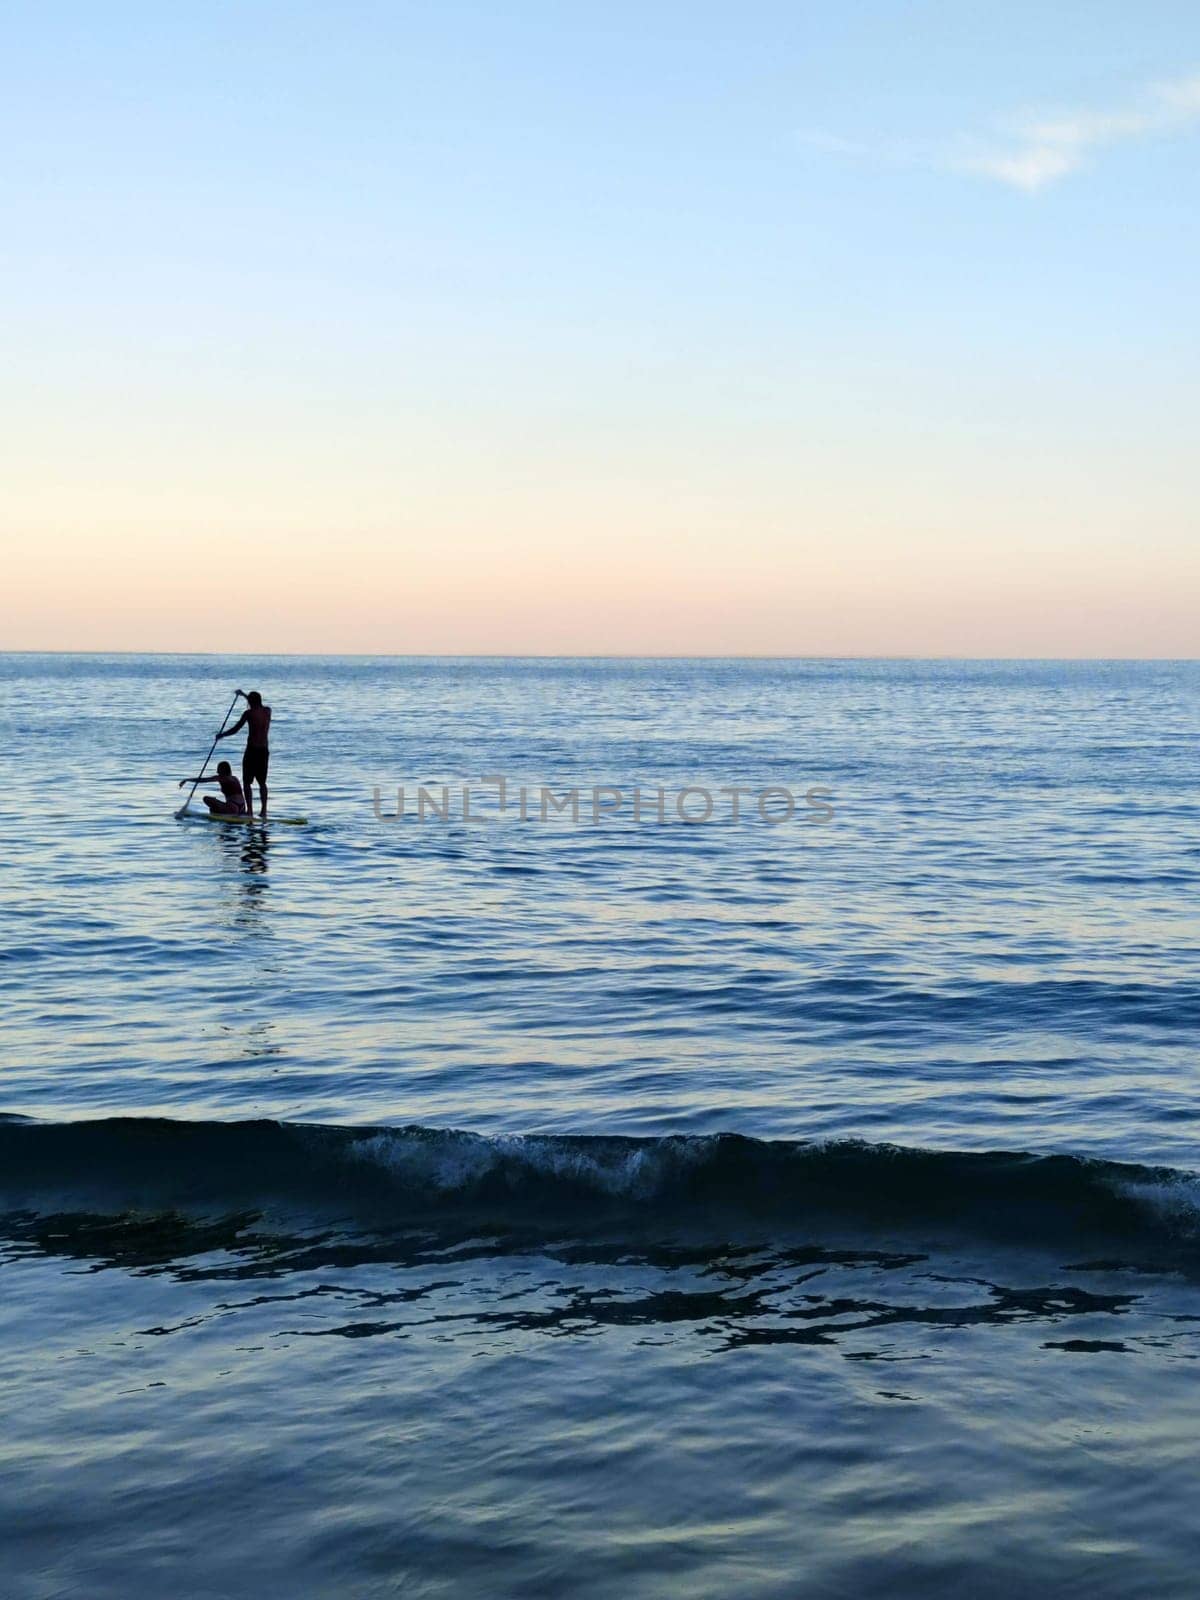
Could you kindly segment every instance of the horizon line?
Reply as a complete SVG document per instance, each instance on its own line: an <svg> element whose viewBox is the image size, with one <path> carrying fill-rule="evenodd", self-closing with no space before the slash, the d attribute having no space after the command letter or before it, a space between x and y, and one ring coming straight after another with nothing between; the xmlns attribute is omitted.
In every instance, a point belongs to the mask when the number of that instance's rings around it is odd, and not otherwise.
<svg viewBox="0 0 1200 1600"><path fill-rule="evenodd" d="M0 649L0 659L13 657L50 656L118 657L137 658L151 657L250 660L287 659L421 661L471 660L476 661L769 661L838 662L1056 662L1146 664L1197 664L1200 656L1156 655L1135 656L990 654L972 655L946 653L808 654L773 652L754 653L540 652L448 652L308 651L286 650L259 652L186 650L71 649L57 648Z"/></svg>

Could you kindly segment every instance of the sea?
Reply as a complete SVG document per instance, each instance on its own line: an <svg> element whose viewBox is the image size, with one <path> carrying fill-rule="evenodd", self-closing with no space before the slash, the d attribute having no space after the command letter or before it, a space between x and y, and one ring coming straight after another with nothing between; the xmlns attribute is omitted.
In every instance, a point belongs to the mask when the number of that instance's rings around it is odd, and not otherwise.
<svg viewBox="0 0 1200 1600"><path fill-rule="evenodd" d="M456 659L7 654L0 657L0 1405L0 1588L7 1600L355 1600L359 1597L712 1597L1194 1597L1200 1590L1200 664L1193 662ZM239 686L272 705L269 821L248 826L175 815Z"/></svg>

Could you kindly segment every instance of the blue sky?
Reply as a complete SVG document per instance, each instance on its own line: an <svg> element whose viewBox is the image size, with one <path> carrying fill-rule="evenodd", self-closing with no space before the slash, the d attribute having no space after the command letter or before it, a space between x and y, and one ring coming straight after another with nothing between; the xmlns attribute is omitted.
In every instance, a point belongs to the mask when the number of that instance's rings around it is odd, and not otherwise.
<svg viewBox="0 0 1200 1600"><path fill-rule="evenodd" d="M61 4L5 6L0 98L7 362L0 386L9 450L0 520L22 551L3 623L19 645L245 646L210 550L233 543L251 582L275 585L263 648L828 653L1193 654L1200 572L1191 466L1196 383L1197 156L1200 151L1200 13L1193 5L1070 4L445 5Z"/></svg>

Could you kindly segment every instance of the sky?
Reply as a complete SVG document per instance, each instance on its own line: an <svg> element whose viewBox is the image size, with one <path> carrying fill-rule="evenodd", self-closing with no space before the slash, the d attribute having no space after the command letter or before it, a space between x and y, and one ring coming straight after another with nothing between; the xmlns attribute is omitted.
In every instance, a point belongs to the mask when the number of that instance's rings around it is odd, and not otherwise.
<svg viewBox="0 0 1200 1600"><path fill-rule="evenodd" d="M1200 226L1200 8L1191 0L798 0L457 3L0 0L0 541L0 648L506 654L1195 656L1200 635L1200 512L1195 487Z"/></svg>

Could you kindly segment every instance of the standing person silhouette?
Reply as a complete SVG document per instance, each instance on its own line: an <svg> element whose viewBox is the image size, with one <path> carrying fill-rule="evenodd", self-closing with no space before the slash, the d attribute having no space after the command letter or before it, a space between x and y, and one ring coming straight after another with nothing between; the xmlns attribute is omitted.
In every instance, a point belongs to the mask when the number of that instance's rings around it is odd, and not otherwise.
<svg viewBox="0 0 1200 1600"><path fill-rule="evenodd" d="M239 689L237 693L246 699L247 705L238 721L217 736L223 738L236 734L243 726L247 726L247 741L242 762L242 785L249 814L253 816L253 801L252 784L258 782L260 794L260 818L267 818L268 795L267 780L269 760L268 734L271 718L271 708L263 704L262 697L258 691L245 692Z"/></svg>

